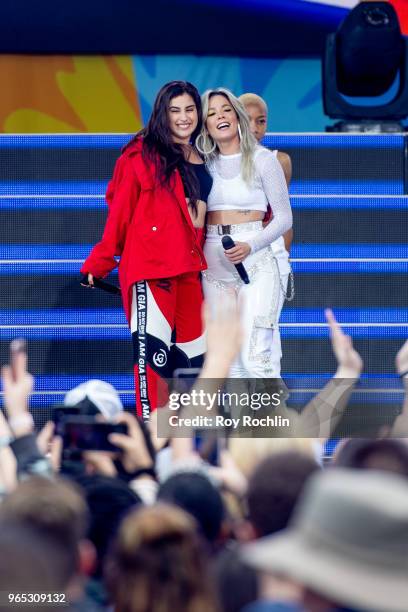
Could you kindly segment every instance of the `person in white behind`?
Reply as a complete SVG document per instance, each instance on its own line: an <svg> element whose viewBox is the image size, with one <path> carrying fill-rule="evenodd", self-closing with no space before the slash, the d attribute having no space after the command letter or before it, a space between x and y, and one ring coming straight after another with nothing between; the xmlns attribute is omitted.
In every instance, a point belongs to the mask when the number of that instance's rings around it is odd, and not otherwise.
<svg viewBox="0 0 408 612"><path fill-rule="evenodd" d="M293 230L291 227L287 232L272 243L271 246L278 263L283 287L285 288L287 301L292 301L295 295L294 286L294 279L289 259L289 253L293 238ZM249 117L251 132L255 137L260 145L267 131L268 119L268 108L265 100L256 94L252 93L243 93L238 99L243 105ZM276 149L272 151L278 160L284 173L288 189L292 178L292 164L290 156L286 153ZM274 348L273 355L276 362L273 370L280 374L280 366L282 355L281 343L279 326L274 330L273 339ZM268 205L268 210L263 221L264 225L270 221L271 215L271 210Z"/></svg>

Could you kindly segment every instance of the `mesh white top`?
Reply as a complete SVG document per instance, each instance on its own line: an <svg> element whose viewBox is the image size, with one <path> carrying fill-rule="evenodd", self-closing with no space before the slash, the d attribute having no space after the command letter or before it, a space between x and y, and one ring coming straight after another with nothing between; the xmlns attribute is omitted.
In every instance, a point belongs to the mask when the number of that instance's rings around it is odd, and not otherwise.
<svg viewBox="0 0 408 612"><path fill-rule="evenodd" d="M245 210L252 210L266 212L268 203L270 204L273 214L273 219L257 236L249 242L253 253L269 245L287 231L292 226L292 215L286 183L283 171L275 155L265 147L258 146L255 151L254 160L254 175L251 186L243 180L241 172L241 153L230 155L219 155L216 160L209 164L209 169L214 181L207 203L208 211Z"/></svg>

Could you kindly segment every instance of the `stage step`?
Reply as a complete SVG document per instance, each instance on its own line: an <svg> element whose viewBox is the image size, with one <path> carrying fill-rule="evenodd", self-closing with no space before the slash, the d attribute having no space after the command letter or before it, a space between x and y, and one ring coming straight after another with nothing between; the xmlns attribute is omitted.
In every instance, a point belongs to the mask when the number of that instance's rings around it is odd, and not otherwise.
<svg viewBox="0 0 408 612"><path fill-rule="evenodd" d="M57 197L39 200L40 205L32 206L33 199L22 200L18 198L14 200L0 198L0 243L23 244L49 243L56 244L93 244L101 238L107 215L107 208L100 198L77 198L78 204L75 208L75 199L71 199L66 202ZM298 207L298 199L292 198L294 217L293 229L296 243L309 245L317 242L322 243L344 244L347 254L347 243L399 243L405 241L408 227L408 198L395 198L395 208L390 198L385 201L386 206L380 206L383 200L371 209L350 206L350 200L345 198L349 206L341 208L342 199L337 197L335 201L341 205L332 207L332 199L319 202L320 206L306 207L301 199L302 206ZM328 202L331 206L323 207L323 202Z"/></svg>

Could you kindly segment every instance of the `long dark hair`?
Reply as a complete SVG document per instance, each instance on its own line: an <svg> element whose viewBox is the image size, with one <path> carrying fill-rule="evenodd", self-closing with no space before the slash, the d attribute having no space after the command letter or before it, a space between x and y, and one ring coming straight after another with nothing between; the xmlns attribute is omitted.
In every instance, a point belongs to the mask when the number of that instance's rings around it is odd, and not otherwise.
<svg viewBox="0 0 408 612"><path fill-rule="evenodd" d="M191 137L192 144L202 129L202 110L200 94L194 85L185 81L171 81L163 86L157 94L153 107L152 113L146 127L139 132L135 136L125 148L138 139L143 137L143 154L146 159L155 165L157 182L169 189L173 188L174 172L178 168L182 177L185 189L190 201L190 205L196 213L197 210L197 201L199 197L199 183L194 171L186 161L182 144L174 142L169 126L168 115L171 100L185 93L191 96L197 108L198 124Z"/></svg>

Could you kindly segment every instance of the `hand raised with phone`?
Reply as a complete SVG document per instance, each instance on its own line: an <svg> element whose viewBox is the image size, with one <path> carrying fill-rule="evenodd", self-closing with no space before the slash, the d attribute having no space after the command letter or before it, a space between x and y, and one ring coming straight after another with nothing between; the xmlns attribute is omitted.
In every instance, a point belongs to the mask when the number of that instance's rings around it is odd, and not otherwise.
<svg viewBox="0 0 408 612"><path fill-rule="evenodd" d="M94 450L85 452L83 456L86 464L88 472L98 473L109 476L118 476L118 471L115 465L119 460L122 465L124 471L130 476L135 472L141 469L154 467L154 460L149 451L140 425L135 416L126 412L124 412L115 419L114 425L110 424L117 431L108 434L107 439L112 448L117 449L117 453L111 451L107 452ZM121 425L122 427L122 433L117 433ZM124 433L126 428L128 433Z"/></svg>
<svg viewBox="0 0 408 612"><path fill-rule="evenodd" d="M144 468L149 468L154 467L154 461L148 450L145 439L138 421L133 415L127 412L124 412L115 419L115 423L127 424L127 435L116 433L109 434L109 441L122 451L121 462L125 470L130 474Z"/></svg>

